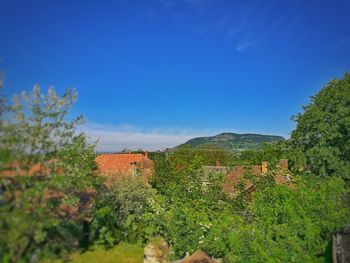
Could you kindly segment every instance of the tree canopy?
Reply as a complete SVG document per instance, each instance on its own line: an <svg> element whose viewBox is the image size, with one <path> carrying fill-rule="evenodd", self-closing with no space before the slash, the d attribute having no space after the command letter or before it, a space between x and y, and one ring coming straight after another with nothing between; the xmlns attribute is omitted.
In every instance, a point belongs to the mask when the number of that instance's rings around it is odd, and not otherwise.
<svg viewBox="0 0 350 263"><path fill-rule="evenodd" d="M304 112L295 116L294 119L297 123L297 128L291 133L291 141L294 147L300 147L306 156L309 167L314 173L321 176L332 175L336 175L348 180L350 179L350 74L346 73L342 79L335 79L329 82L319 93L312 97L308 105L304 106Z"/></svg>
<svg viewBox="0 0 350 263"><path fill-rule="evenodd" d="M350 75L346 74L343 79L332 81L318 93L295 119L298 125L289 140L271 144L263 144L259 149L244 151L235 155L220 148L193 148L186 146L160 154L154 154L154 171L149 181L139 177L122 178L106 183L96 172L94 145L88 143L85 134L77 132L77 126L83 122L82 116L69 121L69 110L78 95L70 89L60 97L52 88L45 94L36 86L31 93L23 93L8 104L4 98L0 96L0 176L0 262L35 262L57 258L62 260L79 258L78 253L89 247L89 252L83 253L80 260L90 257L99 258L114 254L127 242L126 247L131 248L130 243L136 244L137 250L152 238L162 237L171 245L173 260L199 249L214 257L222 257L224 262L320 262L329 261L332 233L349 223L350 211L348 206L349 186L345 181L349 179L350 137ZM229 170L236 165L245 166L257 165L268 160L268 173L256 175L248 171L236 182L232 181L235 194L230 193L224 186L226 179L234 174L226 174L226 169L207 174L204 166L215 164L218 159ZM280 169L280 159L289 159L290 169ZM288 183L281 185L275 179L275 175L287 177ZM253 185L251 193L243 184L249 180Z"/></svg>
<svg viewBox="0 0 350 263"><path fill-rule="evenodd" d="M24 92L19 96L14 96L13 103L5 107L8 111L1 117L0 164L0 199L0 253L4 262L35 261L46 255L61 253L79 247L83 234L82 223L89 220L92 204L91 197L100 184L100 179L93 173L96 166L94 162L95 154L94 147L86 142L85 135L76 131L77 125L82 122L81 116L68 122L67 117L68 111L76 98L76 92L68 90L61 98L52 88L45 95L37 85L30 94Z"/></svg>

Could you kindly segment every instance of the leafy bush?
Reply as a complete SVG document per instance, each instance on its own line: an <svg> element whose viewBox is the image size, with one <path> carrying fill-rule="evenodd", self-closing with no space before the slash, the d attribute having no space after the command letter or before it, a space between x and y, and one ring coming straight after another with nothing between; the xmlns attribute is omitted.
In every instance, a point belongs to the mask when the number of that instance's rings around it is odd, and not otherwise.
<svg viewBox="0 0 350 263"><path fill-rule="evenodd" d="M297 128L292 132L291 139L294 147L300 147L305 154L307 159L307 163L313 173L321 176L332 175L339 176L348 180L350 179L350 74L346 73L342 79L337 79L333 80L327 85L317 94L311 97L310 103L304 107L304 111L293 118L297 123Z"/></svg>
<svg viewBox="0 0 350 263"><path fill-rule="evenodd" d="M4 262L35 261L45 256L54 256L79 247L83 238L83 223L88 221L93 201L91 197L100 185L100 180L93 174L96 166L94 162L95 154L93 145L87 143L84 134L76 134L76 126L82 122L81 116L69 122L66 117L69 109L76 98L76 92L69 91L60 98L53 89L49 89L47 94L41 93L40 88L36 86L31 94L24 93L20 96L15 96L14 103L6 108L10 110L1 118L0 163L1 169L0 187L1 191L0 218L0 254Z"/></svg>
<svg viewBox="0 0 350 263"><path fill-rule="evenodd" d="M153 226L154 220L154 215L158 214L161 208L158 204L159 200L154 189L140 178L132 177L126 177L115 181L114 184L105 188L98 197L98 201L96 205L92 227L95 237L99 243L103 244L109 248L121 241L126 241L134 243L142 243L156 232L157 227Z"/></svg>
<svg viewBox="0 0 350 263"><path fill-rule="evenodd" d="M195 157L189 158L185 161L175 153L156 167L161 167L160 173L156 176L171 175L163 178L163 185L170 186L172 191L160 189L165 200L165 212L162 218L163 222L163 234L170 243L176 255L180 257L200 249L215 257L224 257L227 262L267 262L271 261L288 262L322 261L328 256L332 232L350 222L349 208L345 206L344 200L348 193L345 183L342 179L334 177L323 179L309 173L305 173L299 176L294 175L293 183L290 187L276 185L270 176L266 176L255 182L256 190L253 196L252 203L240 202L241 198L230 199L222 190L222 181L219 176L212 177L210 183L204 186L198 176L201 172L201 166L202 160ZM285 147L281 154L288 153ZM276 151L269 146L272 153Z"/></svg>
<svg viewBox="0 0 350 263"><path fill-rule="evenodd" d="M161 225L160 229L162 234L172 246L172 248L177 256L182 257L188 252L192 253L200 248L206 248L206 240L209 234L213 221L220 217L220 215L226 211L235 211L234 206L222 189L223 177L219 175L209 177L205 185L202 180L202 173L203 158L196 155L188 156L185 149L180 149L169 155L167 159L157 160L155 166L155 173L152 182L162 194L164 201L163 203L164 209L156 218ZM216 250L212 254L218 254Z"/></svg>
<svg viewBox="0 0 350 263"><path fill-rule="evenodd" d="M323 261L327 255L331 240L331 233L348 223L350 217L349 208L344 205L344 199L348 193L342 180L338 178L318 179L313 176L308 175L309 178L298 178L295 190L284 186L278 186L267 188L263 191L255 193L251 209L251 218L247 220L236 219L231 231L227 232L228 245L227 250L227 259L231 262L268 262L272 260L279 262L306 262Z"/></svg>
<svg viewBox="0 0 350 263"><path fill-rule="evenodd" d="M58 257L69 259L75 262L89 261L104 262L114 261L137 262L142 260L142 249L138 246L157 236L161 236L169 242L176 256L181 257L200 249L215 257L223 257L226 262L315 262L328 260L332 232L350 223L350 210L346 201L349 196L348 184L350 164L349 112L350 106L350 75L346 74L343 79L333 81L316 95L305 108L305 112L297 116L298 127L292 134L291 140L272 144L266 144L256 151L247 151L238 156L232 156L217 148L208 153L201 149L180 148L170 153L155 155L155 171L149 184L136 177L122 178L109 185L103 185L101 178L95 175L96 168L94 146L87 143L84 134L77 134L75 127L83 120L79 117L68 123L66 119L67 113L77 95L70 91L60 97L50 88L47 95L42 94L37 86L31 94L23 93L21 97L16 97L14 103L8 107L0 96L1 135L0 140L0 255L3 262L31 262ZM247 175L247 179L254 183L255 192L250 203L244 190L234 197L229 197L223 190L224 175L212 174L203 182L203 165L211 164L219 157L227 164L257 164L264 160L269 162L269 173L257 180L255 175ZM289 187L276 185L273 175L277 164L281 158L289 159L294 179ZM92 249L81 254L72 251L87 247L92 244ZM30 168L39 164L45 167L33 173ZM137 247L122 242L138 243ZM84 242L89 234L91 243ZM10 176L2 176L10 170ZM237 188L243 187L242 181Z"/></svg>

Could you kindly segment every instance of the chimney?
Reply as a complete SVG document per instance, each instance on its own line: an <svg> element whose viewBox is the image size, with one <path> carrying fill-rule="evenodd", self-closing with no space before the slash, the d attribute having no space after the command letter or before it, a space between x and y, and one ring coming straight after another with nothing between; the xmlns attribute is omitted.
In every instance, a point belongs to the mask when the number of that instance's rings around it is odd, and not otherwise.
<svg viewBox="0 0 350 263"><path fill-rule="evenodd" d="M218 160L216 160L216 166L221 166L221 162Z"/></svg>
<svg viewBox="0 0 350 263"><path fill-rule="evenodd" d="M288 169L288 159L282 159L281 161L280 159L279 165L281 169Z"/></svg>
<svg viewBox="0 0 350 263"><path fill-rule="evenodd" d="M145 151L144 154L145 157L148 158L148 151Z"/></svg>
<svg viewBox="0 0 350 263"><path fill-rule="evenodd" d="M267 165L267 161L262 161L261 166L261 170L263 174L266 174L268 170Z"/></svg>

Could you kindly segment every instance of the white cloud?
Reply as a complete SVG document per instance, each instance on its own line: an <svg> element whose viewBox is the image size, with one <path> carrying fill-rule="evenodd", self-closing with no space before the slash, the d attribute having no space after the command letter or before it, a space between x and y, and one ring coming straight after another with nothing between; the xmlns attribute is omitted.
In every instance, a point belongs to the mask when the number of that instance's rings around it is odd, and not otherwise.
<svg viewBox="0 0 350 263"><path fill-rule="evenodd" d="M184 128L172 128L170 129L156 128L149 130L142 129L142 128L127 124L117 125L92 123L86 126L83 130L92 141L98 140L97 149L99 151L111 151L109 152L119 151L125 148L136 150L141 148L145 150L159 150L176 146L185 142L190 139L195 137L212 135L212 132L199 131L195 131Z"/></svg>
<svg viewBox="0 0 350 263"><path fill-rule="evenodd" d="M223 132L248 133L271 134L275 134L274 132L266 131L253 131L234 129L230 128L217 130L211 129L207 129L195 130L182 127L164 128L157 128L147 129L129 124L122 124L116 125L108 123L94 123L88 122L88 124L81 129L83 130L92 142L98 141L97 147L97 151L106 152L116 152L127 148L131 150L136 150L140 149L152 151L157 150L161 150L174 147L196 137L211 136L219 134ZM287 138L290 136L284 136Z"/></svg>
<svg viewBox="0 0 350 263"><path fill-rule="evenodd" d="M245 42L241 44L239 44L236 48L237 51L240 52L244 50L248 47L254 44L256 41L252 41L250 42Z"/></svg>

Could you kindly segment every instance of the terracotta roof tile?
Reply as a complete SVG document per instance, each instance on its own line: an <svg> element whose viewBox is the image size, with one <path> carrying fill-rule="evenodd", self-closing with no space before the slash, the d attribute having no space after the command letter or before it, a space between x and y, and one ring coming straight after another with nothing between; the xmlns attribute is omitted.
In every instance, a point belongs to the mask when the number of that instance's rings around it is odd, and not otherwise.
<svg viewBox="0 0 350 263"><path fill-rule="evenodd" d="M105 174L124 175L131 174L132 170L135 166L143 170L151 170L153 166L153 161L152 161L142 154L102 154L97 156L95 160L98 166L99 173Z"/></svg>

